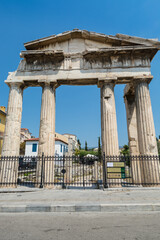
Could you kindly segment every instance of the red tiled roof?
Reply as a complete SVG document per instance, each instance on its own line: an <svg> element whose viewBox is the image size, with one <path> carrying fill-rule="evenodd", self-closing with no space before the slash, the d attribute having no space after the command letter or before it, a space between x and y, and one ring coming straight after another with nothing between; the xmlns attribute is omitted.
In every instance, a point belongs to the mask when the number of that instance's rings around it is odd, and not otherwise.
<svg viewBox="0 0 160 240"><path fill-rule="evenodd" d="M7 115L6 112L5 112L1 110L0 111L0 112L6 116Z"/></svg>
<svg viewBox="0 0 160 240"><path fill-rule="evenodd" d="M28 141L39 141L39 138L30 138L32 139L28 139L24 140L25 142ZM68 143L60 139L56 138L55 137L55 141L59 141L64 143L68 145Z"/></svg>
<svg viewBox="0 0 160 240"><path fill-rule="evenodd" d="M68 143L58 138L55 138L55 141L59 141L64 143L68 145Z"/></svg>
<svg viewBox="0 0 160 240"><path fill-rule="evenodd" d="M23 141L39 141L39 138L32 138L30 139L26 139Z"/></svg>

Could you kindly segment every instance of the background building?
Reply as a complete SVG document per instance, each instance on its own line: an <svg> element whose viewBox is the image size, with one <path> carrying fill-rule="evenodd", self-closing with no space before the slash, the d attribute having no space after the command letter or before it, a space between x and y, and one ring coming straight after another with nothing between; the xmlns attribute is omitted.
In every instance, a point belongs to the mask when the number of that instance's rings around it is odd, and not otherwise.
<svg viewBox="0 0 160 240"><path fill-rule="evenodd" d="M4 106L0 106L0 156L1 154L3 142L3 138L5 129L6 115L6 108Z"/></svg>
<svg viewBox="0 0 160 240"><path fill-rule="evenodd" d="M60 134L56 133L55 136L56 136L55 139L55 156L59 156L60 157L64 155L68 152L68 139L64 136ZM39 138L29 138L31 139L26 139L25 142L25 156L37 156L38 152L38 150Z"/></svg>
<svg viewBox="0 0 160 240"><path fill-rule="evenodd" d="M31 138L31 136L32 132L31 134L27 128L21 128L20 141L20 143L24 142L26 140Z"/></svg>
<svg viewBox="0 0 160 240"><path fill-rule="evenodd" d="M77 141L77 136L73 134L64 134L62 135L68 138L68 155L70 156L74 153L76 149L79 149L79 145Z"/></svg>

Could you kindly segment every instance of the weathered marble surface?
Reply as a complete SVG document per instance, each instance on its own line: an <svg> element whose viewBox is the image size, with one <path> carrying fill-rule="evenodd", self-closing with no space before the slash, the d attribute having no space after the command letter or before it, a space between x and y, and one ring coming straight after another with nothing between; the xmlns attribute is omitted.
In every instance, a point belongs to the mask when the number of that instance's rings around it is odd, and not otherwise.
<svg viewBox="0 0 160 240"><path fill-rule="evenodd" d="M141 155L153 155L158 156L157 144L156 139L154 123L151 104L149 89L148 83L143 81L138 84L137 84L135 92L136 106L137 115L138 137L139 147L139 151ZM156 161L151 159L145 160L147 159L142 159L140 163L141 165L141 173L142 183L154 183L156 184L160 182L160 169L159 160Z"/></svg>
<svg viewBox="0 0 160 240"><path fill-rule="evenodd" d="M22 113L22 106L23 90L19 84L13 84L15 83L11 84L10 89L8 105L7 111L6 124L4 136L2 151L2 157L11 156L19 156L20 140L21 119ZM5 184L9 187L14 187L14 185L9 185L10 182L16 183L17 182L18 170L18 161L11 161L13 160L8 161L4 161L4 158L3 160L0 164L0 182L7 183Z"/></svg>
<svg viewBox="0 0 160 240"><path fill-rule="evenodd" d="M138 137L137 128L137 123L136 108L135 97L135 93L131 93L133 92L126 94L124 97L124 99L126 110L127 123L128 137L130 150L130 154L133 155L139 155Z"/></svg>
<svg viewBox="0 0 160 240"><path fill-rule="evenodd" d="M20 137L21 122L22 112L23 89L21 88L20 84L14 83L12 85L11 83L10 90L8 104L7 110L6 125L5 129L3 145L2 152L2 156L17 156L19 155Z"/></svg>
<svg viewBox="0 0 160 240"><path fill-rule="evenodd" d="M55 90L54 86L50 86L47 82L43 88L42 95L41 112L40 123L39 138L39 142L38 155L42 155L43 152L44 154L45 155L52 156L54 155L55 131Z"/></svg>
<svg viewBox="0 0 160 240"><path fill-rule="evenodd" d="M49 156L45 162L44 160L44 176L46 185L44 186L49 187L53 187L53 184L48 184L50 183L54 183L54 161L53 157L55 153L55 86L51 86L50 84L46 83L43 87L42 95L41 112L40 126L39 135L39 140L38 155L41 156L44 154L44 157ZM41 175L41 166L42 162L38 162L40 163L37 166L37 179L40 179ZM50 157L51 155L52 157L51 159Z"/></svg>
<svg viewBox="0 0 160 240"><path fill-rule="evenodd" d="M102 88L101 86L101 126L102 146L102 150L105 154L110 156L119 155L119 151L118 136L117 129L116 110L115 105L114 88L114 84L104 84Z"/></svg>
<svg viewBox="0 0 160 240"><path fill-rule="evenodd" d="M22 51L21 56L23 59L20 63L17 71L9 76L6 82L15 81L25 82L25 84L35 84L37 85L44 81L57 82L60 84L72 84L77 85L94 84L98 84L98 79L109 77L113 78L116 77L121 77L116 83L128 83L133 81L133 77L150 75L150 63L160 46L159 41L132 37L129 38L125 35L120 34L113 36L75 29L75 30L41 39L36 40L25 44L26 50L28 51ZM132 79L127 78L132 76Z"/></svg>
<svg viewBox="0 0 160 240"><path fill-rule="evenodd" d="M137 83L135 95L137 116L138 135L139 149L140 154L145 155L145 154L149 154L158 155L157 145L156 140L155 130L153 116L151 102L150 98L149 87L147 82L140 82L138 85Z"/></svg>
<svg viewBox="0 0 160 240"><path fill-rule="evenodd" d="M124 90L124 98L126 110L127 123L128 137L129 143L130 155L133 157L131 163L132 178L132 182L135 184L140 184L142 183L141 174L141 165L139 160L135 157L139 155L138 132L137 131L137 119L136 110L135 93L131 86L126 86ZM128 91L129 89L129 93Z"/></svg>

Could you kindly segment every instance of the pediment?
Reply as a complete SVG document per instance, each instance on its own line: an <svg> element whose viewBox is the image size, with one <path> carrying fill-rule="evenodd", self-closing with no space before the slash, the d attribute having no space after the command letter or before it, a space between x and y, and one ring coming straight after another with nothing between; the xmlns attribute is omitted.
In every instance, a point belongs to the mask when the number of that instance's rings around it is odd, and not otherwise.
<svg viewBox="0 0 160 240"><path fill-rule="evenodd" d="M74 53L88 51L95 51L100 49L104 49L124 47L134 47L138 46L147 47L152 47L158 49L156 50L160 49L160 42L155 39L147 39L120 34L116 34L115 36L111 35L107 35L94 32L90 32L85 30L73 29L75 30L65 32L57 35L53 35L48 37L35 40L24 44L26 50L40 50L44 51L45 50L62 51L65 53Z"/></svg>

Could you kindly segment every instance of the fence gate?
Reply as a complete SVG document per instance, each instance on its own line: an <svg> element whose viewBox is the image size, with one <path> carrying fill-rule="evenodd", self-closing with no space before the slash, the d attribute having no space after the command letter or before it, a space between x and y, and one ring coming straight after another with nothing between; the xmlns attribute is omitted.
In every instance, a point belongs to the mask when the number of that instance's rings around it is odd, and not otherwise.
<svg viewBox="0 0 160 240"><path fill-rule="evenodd" d="M2 168L5 168L14 162L14 170L15 174L14 179L17 179L17 182L12 180L9 176L2 183L1 181L1 185L13 185L17 184L22 186L39 187L52 186L50 185L59 186L63 188L103 188L104 186L104 174L103 168L104 170L103 164L104 162L102 157L78 157L74 156L70 157L55 157L45 156L41 156L33 157L29 157L23 156L9 158L3 157L2 161ZM16 168L18 168L18 173L16 176Z"/></svg>
<svg viewBox="0 0 160 240"><path fill-rule="evenodd" d="M0 157L0 186L9 186L11 187L19 185L33 187L50 187L51 185L60 186L63 188L99 188L114 187L137 186L160 186L160 167L159 156L116 156L86 157L79 157L74 156L70 157L51 157L41 155L43 156L31 157L22 156L14 157Z"/></svg>

